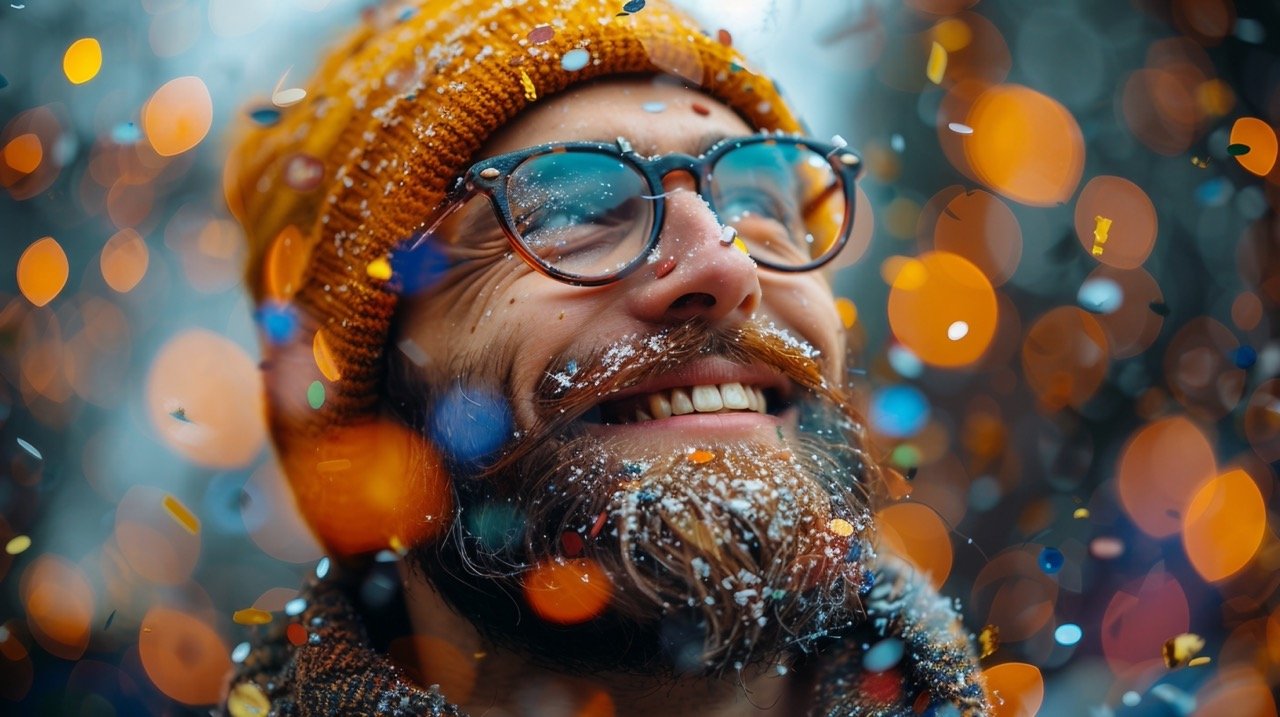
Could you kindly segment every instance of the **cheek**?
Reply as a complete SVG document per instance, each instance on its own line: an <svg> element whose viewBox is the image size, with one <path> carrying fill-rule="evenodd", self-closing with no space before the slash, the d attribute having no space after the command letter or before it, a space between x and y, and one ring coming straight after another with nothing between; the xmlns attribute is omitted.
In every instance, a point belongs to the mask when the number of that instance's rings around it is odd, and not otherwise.
<svg viewBox="0 0 1280 717"><path fill-rule="evenodd" d="M839 358L843 352L843 328L830 288L824 283L809 277L796 279L784 277L770 282L763 287L763 304L766 315L795 330L829 356Z"/></svg>

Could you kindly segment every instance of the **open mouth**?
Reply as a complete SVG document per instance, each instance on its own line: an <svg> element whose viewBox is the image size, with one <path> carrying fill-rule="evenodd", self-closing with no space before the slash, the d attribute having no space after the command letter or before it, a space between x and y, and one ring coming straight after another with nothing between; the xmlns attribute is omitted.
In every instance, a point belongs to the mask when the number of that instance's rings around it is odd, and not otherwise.
<svg viewBox="0 0 1280 717"><path fill-rule="evenodd" d="M788 407L789 403L781 390L770 386L746 384L738 382L674 387L635 394L596 405L582 417L585 422L606 425L634 424L693 414L755 413L776 416Z"/></svg>

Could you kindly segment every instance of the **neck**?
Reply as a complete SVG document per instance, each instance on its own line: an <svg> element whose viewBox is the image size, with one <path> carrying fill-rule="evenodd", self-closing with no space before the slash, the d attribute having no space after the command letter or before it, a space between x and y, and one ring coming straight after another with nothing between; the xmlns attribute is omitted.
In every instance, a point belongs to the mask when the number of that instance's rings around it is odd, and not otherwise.
<svg viewBox="0 0 1280 717"><path fill-rule="evenodd" d="M612 673L570 674L542 666L511 650L500 648L485 640L468 620L457 614L428 582L408 569L401 568L407 608L416 636L412 670L426 685L439 684L444 695L469 715L610 715L632 717L657 714L666 717L730 717L803 714L804 684L792 671L772 666L726 677L691 677L676 679Z"/></svg>

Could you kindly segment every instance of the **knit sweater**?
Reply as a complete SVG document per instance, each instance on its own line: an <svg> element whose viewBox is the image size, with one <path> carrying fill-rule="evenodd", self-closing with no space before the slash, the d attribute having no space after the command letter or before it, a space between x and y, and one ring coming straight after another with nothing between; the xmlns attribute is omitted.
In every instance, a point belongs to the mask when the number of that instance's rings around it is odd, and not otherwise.
<svg viewBox="0 0 1280 717"><path fill-rule="evenodd" d="M248 655L238 661L221 714L236 717L271 714L276 717L307 717L364 715L455 717L466 714L447 700L436 685L423 688L412 681L404 670L376 647L375 633L408 628L402 610L361 611L358 590L351 581L331 577L309 582L302 595L307 607L298 615L253 629ZM908 565L884 560L876 571L876 583L865 599L866 618L857 627L820 651L809 663L814 676L809 713L811 717L915 715L958 717L990 713L973 647L948 600L937 595Z"/></svg>

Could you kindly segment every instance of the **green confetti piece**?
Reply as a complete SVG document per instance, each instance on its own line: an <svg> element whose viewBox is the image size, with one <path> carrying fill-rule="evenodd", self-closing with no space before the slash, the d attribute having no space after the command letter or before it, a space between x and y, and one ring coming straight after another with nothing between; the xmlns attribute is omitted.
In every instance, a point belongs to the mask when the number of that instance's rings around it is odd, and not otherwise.
<svg viewBox="0 0 1280 717"><path fill-rule="evenodd" d="M318 380L311 383L307 391L307 400L312 409L318 409L322 407L325 401L325 390L323 384Z"/></svg>
<svg viewBox="0 0 1280 717"><path fill-rule="evenodd" d="M1249 153L1251 148L1247 145L1238 143L1228 144L1227 151L1230 156L1240 156Z"/></svg>

